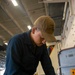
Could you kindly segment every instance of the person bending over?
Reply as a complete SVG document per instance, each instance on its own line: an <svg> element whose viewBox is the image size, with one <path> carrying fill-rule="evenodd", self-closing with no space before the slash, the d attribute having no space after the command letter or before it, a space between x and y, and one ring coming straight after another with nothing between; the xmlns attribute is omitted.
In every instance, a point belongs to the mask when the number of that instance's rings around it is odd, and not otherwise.
<svg viewBox="0 0 75 75"><path fill-rule="evenodd" d="M40 61L44 71L46 75L55 75L54 69L52 65L52 63L47 51L46 44L45 45L46 41L48 42L52 42L56 41L55 37L54 36L54 30L55 24L53 19L49 16L40 16L34 23L34 24L31 30L28 31L20 34L18 34L11 38L8 44L6 57L6 67L4 75L33 75L36 71L36 69L38 65L39 61Z"/></svg>

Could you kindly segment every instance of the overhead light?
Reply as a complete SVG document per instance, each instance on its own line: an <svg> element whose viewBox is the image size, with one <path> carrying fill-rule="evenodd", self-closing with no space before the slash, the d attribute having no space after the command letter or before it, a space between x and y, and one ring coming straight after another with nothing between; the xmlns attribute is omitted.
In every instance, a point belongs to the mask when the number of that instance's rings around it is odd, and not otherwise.
<svg viewBox="0 0 75 75"><path fill-rule="evenodd" d="M8 45L8 43L5 43L5 45Z"/></svg>
<svg viewBox="0 0 75 75"><path fill-rule="evenodd" d="M18 4L16 0L11 0L14 6L18 6Z"/></svg>
<svg viewBox="0 0 75 75"><path fill-rule="evenodd" d="M5 41L3 41L5 45L7 45L9 44Z"/></svg>
<svg viewBox="0 0 75 75"><path fill-rule="evenodd" d="M30 31L31 27L31 26L29 25L27 26Z"/></svg>

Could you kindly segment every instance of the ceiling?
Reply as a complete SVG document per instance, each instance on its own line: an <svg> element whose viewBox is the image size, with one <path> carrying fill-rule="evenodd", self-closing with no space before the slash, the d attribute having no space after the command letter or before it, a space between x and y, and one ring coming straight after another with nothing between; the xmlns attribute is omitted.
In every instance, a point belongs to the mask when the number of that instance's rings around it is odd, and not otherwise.
<svg viewBox="0 0 75 75"><path fill-rule="evenodd" d="M18 34L24 32L28 30L27 26L29 25L33 26L34 21L40 16L44 15L48 15L52 17L55 21L56 25L55 30L55 36L59 36L61 34L63 26L64 21L62 20L63 16L64 4L64 2L60 3L44 3L40 1L42 0L31 0L33 1L29 0L16 0L18 4L18 6L14 6L11 1L12 0L1 0L0 5L0 39L1 39L6 42L8 42L10 38L16 34Z"/></svg>
<svg viewBox="0 0 75 75"><path fill-rule="evenodd" d="M47 15L51 16L54 20L56 25L55 28L54 35L56 36L60 36L63 30L64 20L62 20L64 11L64 7L65 3L66 0L49 0L51 1L47 0L16 0L18 4L18 6L14 6L11 1L12 0L0 0L0 45L3 46L5 42L8 42L10 38L17 34L27 31L28 31L28 30L27 26L30 25L31 25L32 28L34 22L38 17L43 15ZM0 51L0 61L5 62L5 60L2 60L5 58L4 53L5 55L5 51Z"/></svg>

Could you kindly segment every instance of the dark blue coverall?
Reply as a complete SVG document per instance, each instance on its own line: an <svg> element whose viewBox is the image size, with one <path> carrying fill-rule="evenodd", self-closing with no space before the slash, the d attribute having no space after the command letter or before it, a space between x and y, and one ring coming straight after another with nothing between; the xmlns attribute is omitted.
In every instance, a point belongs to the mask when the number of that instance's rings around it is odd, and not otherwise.
<svg viewBox="0 0 75 75"><path fill-rule="evenodd" d="M51 60L48 54L47 49L45 44L39 47L38 46L34 46L30 37L30 32L32 31L30 31L20 34L17 35L11 38L8 44L7 50L6 61L6 67L4 75L33 75L36 71L36 69L38 65L38 64L40 60L44 71L46 75L55 75L54 69L52 65Z"/></svg>

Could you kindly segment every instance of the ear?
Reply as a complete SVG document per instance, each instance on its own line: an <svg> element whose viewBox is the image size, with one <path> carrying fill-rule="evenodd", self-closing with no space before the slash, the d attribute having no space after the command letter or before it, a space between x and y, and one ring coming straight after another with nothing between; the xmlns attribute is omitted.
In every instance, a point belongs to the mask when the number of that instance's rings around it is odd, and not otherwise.
<svg viewBox="0 0 75 75"><path fill-rule="evenodd" d="M37 28L35 27L32 28L32 33L34 34Z"/></svg>

